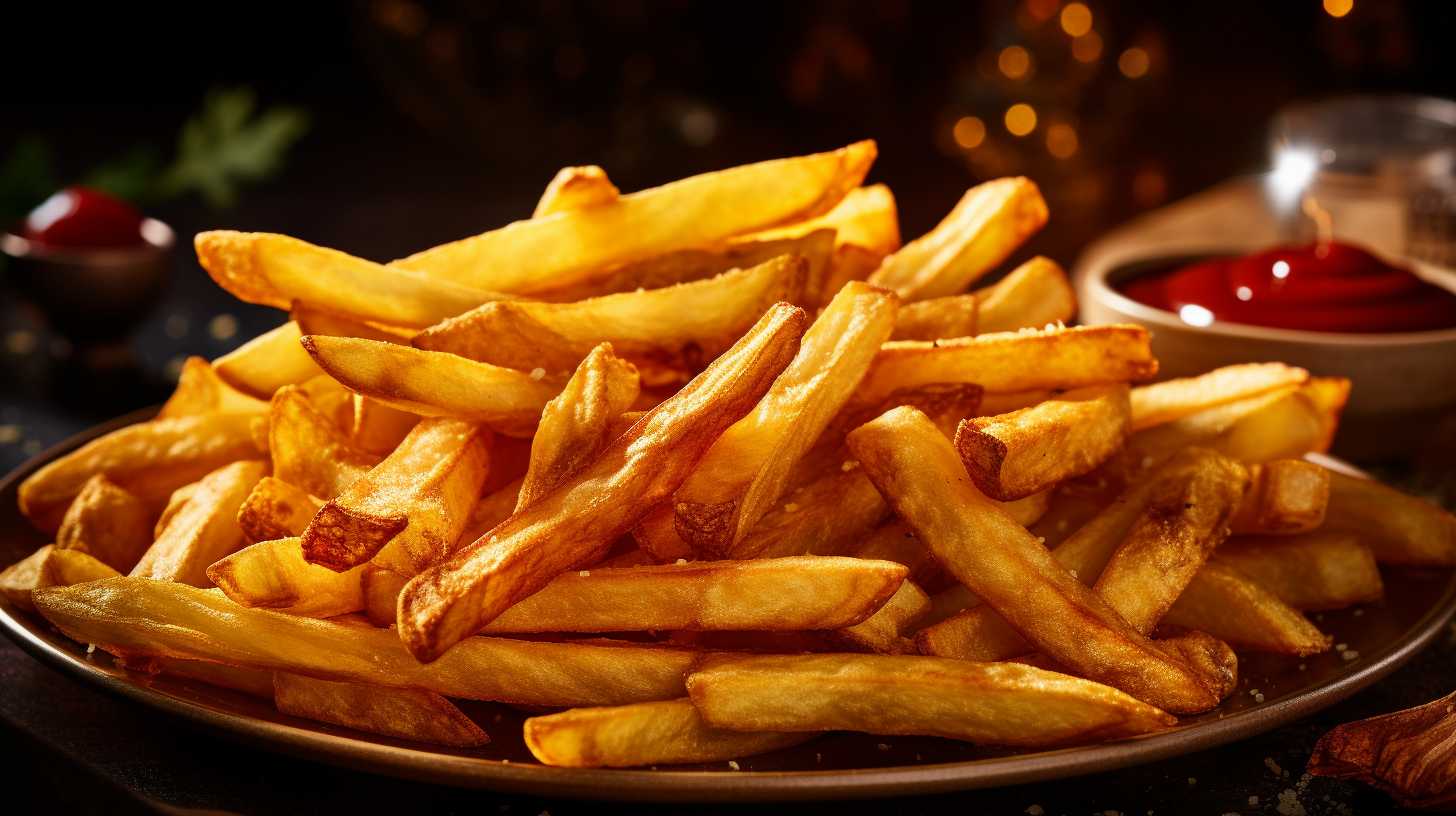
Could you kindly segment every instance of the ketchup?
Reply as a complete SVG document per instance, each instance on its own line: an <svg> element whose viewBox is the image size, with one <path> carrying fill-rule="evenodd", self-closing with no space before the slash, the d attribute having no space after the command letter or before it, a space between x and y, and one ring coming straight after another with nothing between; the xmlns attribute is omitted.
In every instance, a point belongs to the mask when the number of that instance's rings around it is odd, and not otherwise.
<svg viewBox="0 0 1456 816"><path fill-rule="evenodd" d="M1187 323L1206 325L1214 320L1265 327L1330 332L1379 333L1431 330L1456 327L1456 294L1418 278L1410 270L1388 264L1362 248L1344 243L1332 241L1304 246L1279 247L1243 257L1217 258L1136 278L1120 285L1122 293L1138 302L1179 314Z"/></svg>
<svg viewBox="0 0 1456 816"><path fill-rule="evenodd" d="M143 243L141 231L143 216L129 204L99 191L84 187L68 187L54 194L30 213L24 223L23 235L29 240L58 247L82 247L93 248L130 246Z"/></svg>

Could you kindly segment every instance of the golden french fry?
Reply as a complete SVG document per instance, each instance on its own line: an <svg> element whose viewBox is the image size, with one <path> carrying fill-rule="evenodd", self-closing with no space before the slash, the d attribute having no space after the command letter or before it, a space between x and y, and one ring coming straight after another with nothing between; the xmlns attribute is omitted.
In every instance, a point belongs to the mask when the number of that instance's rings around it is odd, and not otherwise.
<svg viewBox="0 0 1456 816"><path fill-rule="evenodd" d="M116 570L130 570L153 541L154 507L98 473L87 482L65 513L56 536L56 546L61 549L72 549L88 553Z"/></svg>
<svg viewBox="0 0 1456 816"><path fill-rule="evenodd" d="M290 317L298 326L299 336L308 335L336 336L408 344L415 332L412 328L373 323L342 314L301 301L295 301L291 304Z"/></svg>
<svg viewBox="0 0 1456 816"><path fill-rule="evenodd" d="M695 652L665 647L589 642L556 643L469 636L432 664L420 664L405 649L396 635L387 630L241 607L216 590L204 590L175 583L120 577L70 587L42 589L31 596L39 612L74 640L128 655L192 658L330 679L432 691L447 697L552 706L613 705L683 697L685 675L699 658Z"/></svg>
<svg viewBox="0 0 1456 816"><path fill-rule="evenodd" d="M1271 411L1279 412L1284 404L1294 401L1298 386L1287 384L1244 399L1214 406L1172 421L1130 434L1125 446L1103 470L1109 478L1124 482L1135 480L1142 473L1163 464L1179 452L1194 446L1200 446L1223 453L1241 461L1258 463L1266 459L1258 457L1251 459L1233 454L1222 444L1232 430L1242 422Z"/></svg>
<svg viewBox="0 0 1456 816"><path fill-rule="evenodd" d="M954 441L971 478L985 495L1003 501L1013 501L1045 490L1060 482L1087 473L1112 456L1121 446L1129 429L1128 388L1122 384L1069 393L1064 396L1000 416L962 419Z"/></svg>
<svg viewBox="0 0 1456 816"><path fill-rule="evenodd" d="M837 642L852 650L888 654L914 654L916 650L914 641L906 637L930 609L930 600L923 590L910 580L905 580L890 598L871 615L859 623L838 629L832 635Z"/></svg>
<svg viewBox="0 0 1456 816"><path fill-rule="evenodd" d="M685 561L698 557L691 545L677 533L675 515L671 502L665 502L644 515L630 532L639 547L651 555L656 563L671 563L681 560ZM791 555L804 553L785 553Z"/></svg>
<svg viewBox="0 0 1456 816"><path fill-rule="evenodd" d="M1157 363L1151 352L1147 330L1134 325L1101 325L1097 326L990 334L936 341L893 341L885 343L860 388L861 402L878 401L894 391L934 383L974 382L990 393L1046 388L1071 388L1147 379L1157 372Z"/></svg>
<svg viewBox="0 0 1456 816"><path fill-rule="evenodd" d="M551 372L570 371L597 345L607 341L621 357L694 371L729 347L775 302L796 300L806 281L806 262L794 256L780 256L748 269L730 271L712 278L663 288L619 293L568 303L522 301L489 304L426 329L414 338L414 346L428 351L449 352L475 361L525 370L542 367Z"/></svg>
<svg viewBox="0 0 1456 816"><path fill-rule="evenodd" d="M690 700L684 699L614 707L580 708L527 719L524 725L524 739L533 756L544 765L559 767L629 767L647 765L695 763L731 760L786 748L813 738L802 734L736 731L707 727Z"/></svg>
<svg viewBox="0 0 1456 816"><path fill-rule="evenodd" d="M477 501L489 467L490 432L478 425L453 419L427 419L420 422L393 453L318 510L302 536L302 552L308 562L343 572L373 559L378 566L411 575L451 555Z"/></svg>
<svg viewBox="0 0 1456 816"><path fill-rule="evenodd" d="M397 326L422 327L506 296L438 276L393 265L382 265L283 235L219 230L198 233L194 242L199 262L220 287L246 302L288 309L297 300L352 317Z"/></svg>
<svg viewBox="0 0 1456 816"><path fill-rule="evenodd" d="M922 586L934 581L939 583L945 574L929 550L915 538L914 534L902 521L892 521L876 529L850 553L857 558L889 561L905 565L909 571L908 579Z"/></svg>
<svg viewBox="0 0 1456 816"><path fill-rule="evenodd" d="M267 403L253 397L231 386L219 376L211 364L201 357L191 356L184 363L174 392L158 413L157 418L161 418L218 412L229 413L262 413L267 411Z"/></svg>
<svg viewBox="0 0 1456 816"><path fill-rule="evenodd" d="M1291 534L1307 532L1320 527L1324 521L1330 493L1330 476L1327 470L1310 462L1298 459L1282 459L1250 467L1251 487L1231 522L1233 533Z"/></svg>
<svg viewBox="0 0 1456 816"><path fill-rule="evenodd" d="M952 211L930 232L906 245L887 258L870 278L870 283L895 291L903 300L912 301L960 293L1002 261L1045 223L1048 213L1047 206L1035 184L1024 178L1003 178L984 183L968 190Z"/></svg>
<svg viewBox="0 0 1456 816"><path fill-rule="evenodd" d="M889 516L890 509L878 491L855 462L850 462L851 470L831 474L810 483L787 495L782 503L765 514L733 549L728 557L741 559L778 557L807 554L826 555L842 555Z"/></svg>
<svg viewBox="0 0 1456 816"><path fill-rule="evenodd" d="M297 323L291 320L256 337L213 361L212 366L215 374L226 384L248 395L262 399L269 399L280 387L301 383L322 373L300 345L301 332Z"/></svg>
<svg viewBox="0 0 1456 816"><path fill-rule="evenodd" d="M422 660L432 660L561 573L583 563L599 560L618 537L624 534L651 508L670 496L722 431L749 411L793 358L806 322L804 310L781 303L771 308L752 330L673 397L654 408L603 451L593 463L527 509L517 513L447 561L414 577L399 598L399 631L410 652Z"/></svg>
<svg viewBox="0 0 1456 816"><path fill-rule="evenodd" d="M1219 704L1217 693L1189 665L1158 650L1103 600L1063 568L1033 536L973 487L953 446L923 414L911 408L897 408L851 433L848 442L868 475L904 521L935 554L943 566L1043 652L1089 678L1111 684L1164 709L1179 713L1205 711Z"/></svg>
<svg viewBox="0 0 1456 816"><path fill-rule="evenodd" d="M153 657L117 655L116 662L127 670L152 675L161 674L201 681L208 684L236 691L271 702L274 698L273 685L274 672L218 663L166 657Z"/></svg>
<svg viewBox="0 0 1456 816"><path fill-rule="evenodd" d="M473 508L465 529L459 539L460 542L473 542L507 519L515 512L520 490L524 483L523 477L519 477L495 491L488 492ZM495 471L496 463L492 458L492 471Z"/></svg>
<svg viewBox="0 0 1456 816"><path fill-rule="evenodd" d="M396 622L398 597L409 577L370 565L363 566L362 583L364 610L369 621L376 626L385 627L393 626Z"/></svg>
<svg viewBox="0 0 1456 816"><path fill-rule="evenodd" d="M254 542L261 542L300 536L318 510L323 506L323 502L301 489L272 476L265 476L255 485L238 510L238 524L247 539ZM159 530L165 525L159 524Z"/></svg>
<svg viewBox="0 0 1456 816"><path fill-rule="evenodd" d="M981 605L980 599L963 584L954 583L948 587L930 596L930 605L919 622L923 631L962 612Z"/></svg>
<svg viewBox="0 0 1456 816"><path fill-rule="evenodd" d="M222 467L200 480L183 505L170 519L161 534L131 570L130 576L185 583L195 586L209 586L207 568L217 560L240 549L247 543L237 521L240 505L266 471L266 464L260 461L240 461Z"/></svg>
<svg viewBox="0 0 1456 816"><path fill-rule="evenodd" d="M1021 264L996 283L975 291L978 309L978 331L983 333L1010 332L1028 328L1037 329L1069 321L1076 316L1077 308L1075 294L1065 271L1056 263L1048 258L1037 256Z"/></svg>
<svg viewBox="0 0 1456 816"><path fill-rule="evenodd" d="M299 537L291 537L252 544L213 563L206 570L207 577L231 599L242 606L270 608L296 615L319 618L336 616L364 609L363 582L364 565L342 572L306 562Z"/></svg>
<svg viewBox="0 0 1456 816"><path fill-rule="evenodd" d="M1265 462L1281 458L1297 458L1306 453L1327 451L1333 439L1350 387L1350 382L1346 379L1314 377L1295 392L1261 410L1242 418L1210 446L1234 458L1253 463Z"/></svg>
<svg viewBox="0 0 1456 816"><path fill-rule="evenodd" d="M344 433L346 438L352 426L353 406L354 395L327 374L320 374L293 387L305 398L310 406L328 421L331 428Z"/></svg>
<svg viewBox="0 0 1456 816"><path fill-rule="evenodd" d="M28 557L0 571L0 594L20 608L33 611L32 592L37 589L55 586L65 586L118 576L116 570L83 551L63 549L55 545L47 544L38 549Z"/></svg>
<svg viewBox="0 0 1456 816"><path fill-rule="evenodd" d="M619 190L610 180L605 170L597 165L563 167L551 180L538 201L532 217L541 218L560 212L584 209L616 202L620 196Z"/></svg>
<svg viewBox="0 0 1456 816"><path fill-rule="evenodd" d="M1228 564L1268 589L1289 605L1300 610L1328 610L1378 600L1383 594L1383 585L1374 554L1355 535L1348 533L1318 531L1297 536L1249 536L1232 539L1215 554L1215 560Z"/></svg>
<svg viewBox="0 0 1456 816"><path fill-rule="evenodd" d="M1239 648L1303 656L1319 653L1329 648L1332 639L1324 635L1303 615L1254 581L1216 557L1201 568L1163 618L1164 623L1199 630Z"/></svg>
<svg viewBox="0 0 1456 816"><path fill-rule="evenodd" d="M684 179L667 185L622 196L615 201L588 208L562 211L546 217L519 221L495 230L424 251L390 264L391 269L409 270L439 282L526 295L583 281L612 266L682 249L714 244L724 239L825 213L859 184L876 155L875 143L866 140L832 152L758 163Z"/></svg>
<svg viewBox="0 0 1456 816"><path fill-rule="evenodd" d="M152 541L160 537L166 526L177 513L186 506L188 500L198 487L198 482L192 482L177 489L167 498L164 508L153 525Z"/></svg>
<svg viewBox="0 0 1456 816"><path fill-rule="evenodd" d="M794 359L752 411L723 433L672 497L678 533L700 553L722 557L733 550L757 521L775 505L788 486L794 464L806 453L847 401L894 326L897 301L890 293L856 282L846 286L806 331Z"/></svg>
<svg viewBox="0 0 1456 816"><path fill-rule="evenodd" d="M1175 723L1174 717L1113 688L1095 682L1013 663L987 664L914 656L829 654L813 655L715 656L706 659L688 678L687 685L692 701L708 725L736 730L807 731L853 730L879 734L933 735L988 744L1035 747L1119 738L1163 729Z"/></svg>
<svg viewBox="0 0 1456 816"><path fill-rule="evenodd" d="M883 183L853 189L830 211L817 217L757 233L750 236L762 240L796 237L831 228L836 232L836 242L842 248L847 245L880 258L899 249L901 245L896 203L892 191ZM862 279L874 270L872 266L864 275L854 279Z"/></svg>
<svg viewBox="0 0 1456 816"><path fill-rule="evenodd" d="M490 742L487 734L446 698L434 692L318 679L284 672L275 672L273 679L275 704L280 712L289 715L343 726L357 730L403 739L456 747L476 747Z"/></svg>
<svg viewBox="0 0 1456 816"><path fill-rule="evenodd" d="M1207 409L1256 396L1283 387L1304 384L1309 378L1308 371L1281 363L1250 363L1223 367L1195 377L1179 378L1132 389L1131 397L1133 430L1139 430L1173 421Z"/></svg>
<svg viewBox="0 0 1456 816"><path fill-rule="evenodd" d="M1456 516L1422 499L1405 494L1372 480L1358 478L1331 471L1329 501L1323 530L1354 533L1372 551L1379 563L1422 566L1456 566Z"/></svg>
<svg viewBox="0 0 1456 816"><path fill-rule="evenodd" d="M329 499L339 495L380 461L380 457L354 447L339 427L311 405L306 395L297 386L285 386L275 394L271 403L268 426L268 446L274 477L311 495Z"/></svg>
<svg viewBox="0 0 1456 816"><path fill-rule="evenodd" d="M620 568L594 568L561 574L537 592L507 609L482 629L487 633L607 632L687 630L770 631L843 628L863 622L888 602L903 582L908 570L899 564L858 559L804 556L793 558L670 564Z"/></svg>
<svg viewBox="0 0 1456 816"><path fill-rule="evenodd" d="M611 345L604 343L592 350L577 368L561 393L547 403L531 446L530 462L517 496L515 510L523 509L581 470L613 439L616 420L636 399L641 389L636 368L615 355Z"/></svg>
<svg viewBox="0 0 1456 816"><path fill-rule="evenodd" d="M42 467L22 482L17 495L21 512L39 528L50 533L56 531L68 506L89 480L99 473L146 502L162 502L175 490L230 462L260 456L251 430L257 416L237 413L211 413L170 418L131 425L102 436Z"/></svg>
<svg viewBox="0 0 1456 816"><path fill-rule="evenodd" d="M530 436L546 403L559 392L564 381L537 368L535 375L475 361L452 354L422 350L382 342L339 337L305 336L301 343L328 374L355 393L398 409L423 416L452 418L481 422L506 434Z"/></svg>
<svg viewBox="0 0 1456 816"><path fill-rule="evenodd" d="M380 455L387 455L399 445L420 420L418 415L389 406L367 397L352 393L353 414L350 429L350 440L360 449Z"/></svg>
<svg viewBox="0 0 1456 816"><path fill-rule="evenodd" d="M931 341L944 338L974 336L977 332L977 300L974 294L962 294L941 297L904 304L899 308L893 333L889 339Z"/></svg>

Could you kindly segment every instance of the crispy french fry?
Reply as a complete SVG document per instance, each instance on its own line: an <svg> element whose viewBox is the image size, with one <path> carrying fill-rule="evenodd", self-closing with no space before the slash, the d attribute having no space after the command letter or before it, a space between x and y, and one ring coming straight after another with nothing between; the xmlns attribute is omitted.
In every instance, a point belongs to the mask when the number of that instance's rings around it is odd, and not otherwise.
<svg viewBox="0 0 1456 816"><path fill-rule="evenodd" d="M907 302L960 293L1002 261L1045 223L1048 213L1046 204L1035 184L1024 178L1003 178L981 184L968 190L952 211L930 232L906 245L887 258L870 278L871 283L894 291Z"/></svg>
<svg viewBox="0 0 1456 816"><path fill-rule="evenodd" d="M232 387L218 375L211 364L201 357L191 356L184 363L174 392L158 413L157 418L162 418L218 412L229 413L262 413L267 411L267 403Z"/></svg>
<svg viewBox="0 0 1456 816"><path fill-rule="evenodd" d="M195 586L209 586L207 569L213 562L236 551L247 543L237 521L239 507L266 471L266 464L260 461L242 461L226 465L203 478L181 508L173 515L159 537L146 551L130 572L132 576L185 583Z"/></svg>
<svg viewBox="0 0 1456 816"><path fill-rule="evenodd" d="M283 235L220 230L198 233L194 242L199 262L219 286L245 302L287 309L297 300L355 318L400 326L423 327L505 296L431 274L394 265L385 266Z"/></svg>
<svg viewBox="0 0 1456 816"><path fill-rule="evenodd" d="M919 585L924 585L932 581L939 581L945 574L928 549L916 539L913 532L903 522L893 521L880 526L861 544L853 549L851 553L856 558L890 561L905 565L909 570L909 579Z"/></svg>
<svg viewBox="0 0 1456 816"><path fill-rule="evenodd" d="M1164 623L1200 630L1239 648L1303 656L1319 653L1329 648L1332 640L1320 632L1307 618L1251 579L1216 558L1204 565L1163 618Z"/></svg>
<svg viewBox="0 0 1456 816"><path fill-rule="evenodd" d="M297 324L299 336L312 335L346 337L407 344L415 332L412 328L373 323L300 301L293 301L290 310L290 318Z"/></svg>
<svg viewBox="0 0 1456 816"><path fill-rule="evenodd" d="M31 611L35 610L31 597L34 590L47 587L71 585L120 575L112 568L81 550L67 550L49 544L43 546L26 558L0 571L0 594L18 607Z"/></svg>
<svg viewBox="0 0 1456 816"><path fill-rule="evenodd" d="M226 384L248 395L262 399L269 399L280 387L301 383L322 373L298 342L302 335L297 323L291 320L256 337L212 362L213 372Z"/></svg>
<svg viewBox="0 0 1456 816"><path fill-rule="evenodd" d="M706 726L691 701L684 699L601 708L580 708L528 719L524 725L525 741L533 756L544 765L559 767L629 767L647 765L694 763L731 760L786 748L811 739L813 735L725 730Z"/></svg>
<svg viewBox="0 0 1456 816"><path fill-rule="evenodd" d="M797 237L825 229L835 229L837 242L841 247L848 245L880 257L896 251L901 245L896 203L892 192L887 185L875 184L853 189L830 211L817 217L757 233L752 236L762 240ZM873 271L873 266L865 274Z"/></svg>
<svg viewBox="0 0 1456 816"><path fill-rule="evenodd" d="M848 442L868 475L904 521L936 555L941 564L1043 652L1091 679L1104 680L1170 712L1187 713L1209 710L1220 702L1215 690L1187 664L1158 650L1104 601L1064 569L1034 537L972 487L954 448L924 415L912 408L898 408L851 433Z"/></svg>
<svg viewBox="0 0 1456 816"><path fill-rule="evenodd" d="M877 153L874 143L866 140L832 152L759 163L684 179L667 185L621 196L614 202L517 222L489 232L426 250L391 264L391 268L410 270L433 280L525 295L582 281L612 266L677 250L712 244L737 235L815 216L828 211L860 183Z"/></svg>
<svg viewBox="0 0 1456 816"><path fill-rule="evenodd" d="M1225 453L1241 461L1261 462L1266 458L1248 459L1228 453L1221 444L1231 430L1243 421L1273 410L1295 397L1297 386L1286 385L1243 399L1214 406L1166 423L1139 431L1129 436L1126 445L1103 470L1108 477L1123 482L1134 480L1142 473L1166 462L1179 452L1193 446L1200 446Z"/></svg>
<svg viewBox="0 0 1456 816"><path fill-rule="evenodd" d="M893 333L889 339L931 341L944 338L972 336L977 333L977 300L973 293L940 297L904 304L898 312Z"/></svg>
<svg viewBox="0 0 1456 816"><path fill-rule="evenodd" d="M1215 559L1230 565L1271 591L1283 601L1300 610L1328 610L1378 600L1383 594L1382 580L1372 551L1351 533L1318 531L1297 536L1255 536L1234 538L1218 550Z"/></svg>
<svg viewBox="0 0 1456 816"><path fill-rule="evenodd" d="M179 488L228 463L260 455L252 433L253 414L211 413L163 419L127 426L92 441L50 463L26 478L18 489L20 511L42 531L56 532L68 506L89 480L98 472L144 501L159 503Z"/></svg>
<svg viewBox="0 0 1456 816"><path fill-rule="evenodd" d="M239 508L238 523L247 539L254 542L260 542L300 536L318 510L323 506L323 502L301 489L272 476L265 476L257 483Z"/></svg>
<svg viewBox="0 0 1456 816"><path fill-rule="evenodd" d="M781 504L765 514L729 554L731 558L770 558L804 554L839 555L846 553L860 540L889 516L890 509L878 491L855 462L850 462L851 470L831 474L808 484L789 494Z"/></svg>
<svg viewBox="0 0 1456 816"><path fill-rule="evenodd" d="M918 624L923 628L929 628L962 612L981 605L980 599L963 584L954 583L948 587L930 596L930 605Z"/></svg>
<svg viewBox="0 0 1456 816"><path fill-rule="evenodd" d="M632 529L631 534L638 546L651 555L656 563L671 563L681 560L685 561L698 557L691 545L677 533L675 515L671 502L665 502L647 513ZM784 553L791 555L804 553Z"/></svg>
<svg viewBox="0 0 1456 816"><path fill-rule="evenodd" d="M619 568L596 568L561 574L542 589L509 608L483 628L487 633L606 632L688 630L770 631L843 628L861 623L887 603L901 585L908 570L901 565L860 559L807 556L793 558L672 564Z"/></svg>
<svg viewBox="0 0 1456 816"><path fill-rule="evenodd" d="M398 409L423 416L449 417L485 423L501 433L530 436L546 403L560 391L563 381L555 376L542 376L474 361L452 354L416 349L382 342L338 337L306 336L301 342L318 363L331 376L356 393Z"/></svg>
<svg viewBox="0 0 1456 816"><path fill-rule="evenodd" d="M584 209L616 202L620 196L619 190L610 180L605 170L597 165L563 167L548 183L532 214L532 218L542 218L559 212Z"/></svg>
<svg viewBox="0 0 1456 816"><path fill-rule="evenodd" d="M186 506L188 500L198 487L198 482L192 482L177 489L167 498L164 508L153 526L152 540L160 537L166 526L177 513Z"/></svg>
<svg viewBox="0 0 1456 816"><path fill-rule="evenodd" d="M975 292L978 308L978 331L983 333L1010 332L1028 328L1037 329L1071 320L1077 313L1075 293L1065 272L1058 264L1048 258L1037 256L1021 264L999 281Z"/></svg>
<svg viewBox="0 0 1456 816"><path fill-rule="evenodd" d="M380 461L380 457L354 447L341 429L313 407L304 393L296 385L279 389L272 399L268 425L268 446L274 477L312 495L327 499L339 495Z"/></svg>
<svg viewBox="0 0 1456 816"><path fill-rule="evenodd" d="M686 681L694 705L709 725L737 730L808 731L850 730L881 734L923 734L990 744L1041 747L1080 741L1109 739L1160 730L1176 722L1170 715L1106 685L1013 663L983 664L914 656L838 655L715 656L707 659Z"/></svg>
<svg viewBox="0 0 1456 816"><path fill-rule="evenodd" d="M476 747L490 742L487 734L452 703L436 692L325 680L277 671L273 678L275 702L279 711L287 715L315 720L390 737L456 747Z"/></svg>
<svg viewBox="0 0 1456 816"><path fill-rule="evenodd" d="M915 642L906 637L930 608L930 600L923 590L910 580L905 580L887 601L871 615L859 623L839 629L832 634L835 640L852 650L888 654L915 654Z"/></svg>
<svg viewBox="0 0 1456 816"><path fill-rule="evenodd" d="M933 383L975 382L989 392L1021 391L1049 387L1072 388L1145 379L1155 375L1158 366L1151 354L1147 330L1133 325L1102 325L1098 326L991 334L937 341L894 341L885 343L860 388L860 401L881 400L893 391Z"/></svg>
<svg viewBox="0 0 1456 816"><path fill-rule="evenodd" d="M269 671L202 661L164 657L129 656L116 656L116 662L127 670L152 675L164 675L201 681L207 684L236 691L271 702L274 698L273 685L273 672Z"/></svg>
<svg viewBox="0 0 1456 816"><path fill-rule="evenodd" d="M1309 377L1307 370L1279 363L1250 363L1223 367L1195 377L1182 378L1141 386L1132 390L1131 397L1133 430L1139 430L1173 421L1207 409L1256 396L1279 388L1306 383Z"/></svg>
<svg viewBox="0 0 1456 816"><path fill-rule="evenodd" d="M507 519L515 512L520 490L524 484L522 476L496 490L487 493L473 508L465 530L459 538L460 542L473 542ZM492 471L496 461L492 458Z"/></svg>
<svg viewBox="0 0 1456 816"><path fill-rule="evenodd" d="M421 419L418 415L389 406L367 397L352 393L353 414L350 429L350 441L360 449L383 456L393 451L405 438Z"/></svg>
<svg viewBox="0 0 1456 816"><path fill-rule="evenodd" d="M120 577L64 588L41 589L32 596L39 612L78 642L94 643L121 654L190 658L296 673L319 678L434 691L447 697L552 706L610 705L678 698L684 695L684 675L700 657L695 652L658 646L610 645L599 642L546 643L503 638L469 637L434 664L418 664L391 631L238 606L221 593L175 583Z"/></svg>
<svg viewBox="0 0 1456 816"><path fill-rule="evenodd" d="M409 577L370 565L365 565L362 577L362 587L365 615L374 626L385 627L393 626L396 622L398 597Z"/></svg>
<svg viewBox="0 0 1456 816"><path fill-rule="evenodd" d="M427 419L420 422L394 452L318 511L302 535L302 552L307 561L342 572L373 559L378 566L411 575L451 555L469 518L489 468L489 432L479 425L452 419Z"/></svg>
<svg viewBox="0 0 1456 816"><path fill-rule="evenodd" d="M571 371L598 343L609 342L617 354L630 359L694 371L729 347L775 302L797 300L806 282L807 262L793 256L780 256L748 269L730 271L713 278L663 288L619 293L571 303L521 301L489 304L424 330L412 342L422 350L453 353L483 363L527 370L540 366L552 372Z"/></svg>
<svg viewBox="0 0 1456 816"><path fill-rule="evenodd" d="M206 571L207 578L235 602L243 606L268 608L291 614L319 618L336 616L364 609L363 580L364 565L342 572L309 563L305 560L299 537L292 537L254 543L211 564Z"/></svg>
<svg viewBox="0 0 1456 816"><path fill-rule="evenodd" d="M1332 443L1340 415L1348 395L1350 383L1344 379L1314 377L1292 394L1239 420L1210 446L1220 452L1242 461L1257 463L1283 458L1297 458L1308 452L1325 452Z"/></svg>
<svg viewBox="0 0 1456 816"><path fill-rule="evenodd" d="M327 420L331 428L344 433L346 438L352 426L353 402L354 395L327 374L321 374L292 387L304 396L310 406Z"/></svg>
<svg viewBox="0 0 1456 816"><path fill-rule="evenodd" d="M1112 456L1121 446L1129 428L1128 389L1124 384L1076 392L1004 415L963 419L955 435L955 443L971 478L985 495L1003 501L1010 501L1041 492L1064 480L1085 474Z"/></svg>
<svg viewBox="0 0 1456 816"><path fill-rule="evenodd" d="M561 393L547 403L531 446L530 462L517 496L515 510L523 509L581 470L613 439L616 420L636 399L640 391L639 377L635 367L615 355L612 346L604 343L592 350L577 368Z"/></svg>
<svg viewBox="0 0 1456 816"><path fill-rule="evenodd" d="M1311 531L1323 525L1330 492L1330 476L1327 470L1310 462L1297 459L1282 459L1251 467L1251 486L1231 523L1234 533L1293 534Z"/></svg>
<svg viewBox="0 0 1456 816"><path fill-rule="evenodd" d="M1372 550L1377 562L1421 566L1456 566L1456 517L1431 503L1405 494L1374 481L1330 471L1330 494L1324 530L1354 533L1361 542Z"/></svg>
<svg viewBox="0 0 1456 816"><path fill-rule="evenodd" d="M483 627L506 609L575 566L597 560L652 507L666 499L676 489L721 432L749 411L793 358L806 321L803 310L783 304L772 307L749 333L677 394L654 408L608 447L588 467L445 562L413 578L399 598L399 631L410 652L424 661L436 659L454 643Z"/></svg>
<svg viewBox="0 0 1456 816"><path fill-rule="evenodd" d="M88 553L117 570L130 570L153 541L154 507L114 483L100 473L89 479L67 510L56 535L56 546L61 549L73 549Z"/></svg>
<svg viewBox="0 0 1456 816"><path fill-rule="evenodd" d="M897 302L892 294L857 282L844 287L804 335L798 353L751 413L724 431L673 497L677 532L700 553L725 556L777 502L787 488L794 464L813 444L850 397L894 325Z"/></svg>

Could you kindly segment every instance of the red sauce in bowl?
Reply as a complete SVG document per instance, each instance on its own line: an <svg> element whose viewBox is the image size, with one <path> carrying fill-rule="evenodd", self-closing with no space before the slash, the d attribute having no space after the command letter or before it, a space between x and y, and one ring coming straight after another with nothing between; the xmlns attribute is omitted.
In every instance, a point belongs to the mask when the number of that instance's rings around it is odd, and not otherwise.
<svg viewBox="0 0 1456 816"><path fill-rule="evenodd" d="M144 243L141 228L144 216L129 204L100 191L73 185L54 194L30 213L24 222L22 235L29 240L56 247L95 248L125 247Z"/></svg>
<svg viewBox="0 0 1456 816"><path fill-rule="evenodd" d="M1140 303L1173 312L1192 325L1207 325L1215 320L1264 327L1328 332L1387 333L1456 328L1456 294L1416 277L1410 270L1389 264L1360 247L1336 241L1304 246L1279 247L1242 257L1216 258L1165 271L1140 276L1117 286L1122 293Z"/></svg>

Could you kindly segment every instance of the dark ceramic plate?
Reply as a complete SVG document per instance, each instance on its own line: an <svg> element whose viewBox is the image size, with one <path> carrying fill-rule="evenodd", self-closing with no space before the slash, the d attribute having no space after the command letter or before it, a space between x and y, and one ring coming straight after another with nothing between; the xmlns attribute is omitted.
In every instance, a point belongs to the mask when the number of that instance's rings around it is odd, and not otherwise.
<svg viewBox="0 0 1456 816"><path fill-rule="evenodd" d="M1241 655L1240 687L1217 711L1185 719L1173 730L1118 742L1034 753L989 749L941 739L830 734L795 748L739 761L739 771L723 763L641 770L560 769L536 765L520 739L520 722L526 715L508 707L466 703L461 706L489 732L494 742L479 750L453 750L383 738L280 715L267 703L196 682L131 673L59 635L41 619L0 602L0 623L11 638L39 659L124 696L266 748L347 767L446 784L553 796L661 801L740 801L884 796L989 787L1076 776L1146 762L1220 745L1267 731L1340 701L1392 672L1432 640L1456 610L1456 580L1450 572L1388 570L1385 602L1316 616L1316 622L1342 645L1348 659L1336 651L1303 660L1260 654ZM113 428L148 418L139 412L86 432L28 462L0 483L0 563L11 564L45 542L15 510L18 481L42 464Z"/></svg>

